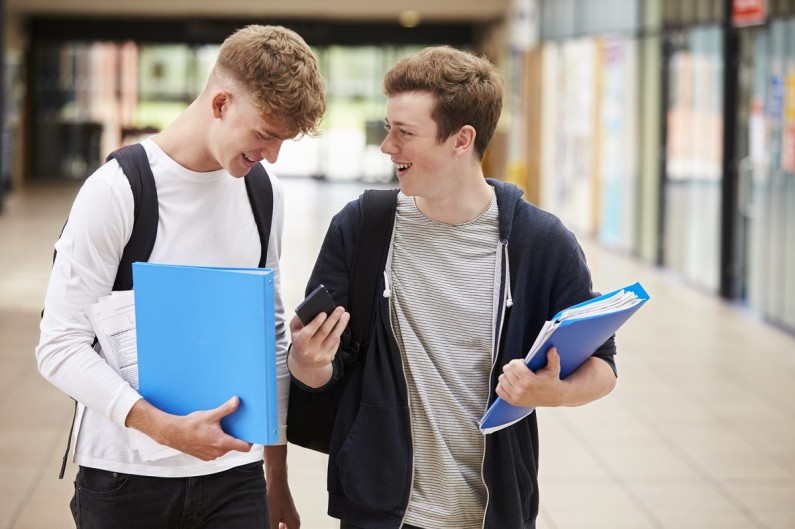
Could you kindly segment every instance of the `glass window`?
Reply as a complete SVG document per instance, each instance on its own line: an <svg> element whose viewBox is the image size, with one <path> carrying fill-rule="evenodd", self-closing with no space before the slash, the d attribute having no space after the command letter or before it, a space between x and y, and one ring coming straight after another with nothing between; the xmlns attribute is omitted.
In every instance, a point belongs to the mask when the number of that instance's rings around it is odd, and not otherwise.
<svg viewBox="0 0 795 529"><path fill-rule="evenodd" d="M682 0L679 7L680 21L685 24L691 24L697 22L697 12L696 5L701 2L698 0Z"/></svg>
<svg viewBox="0 0 795 529"><path fill-rule="evenodd" d="M694 18L695 22L702 23L710 22L712 17L712 0L697 0L694 2L695 6L695 16Z"/></svg>
<svg viewBox="0 0 795 529"><path fill-rule="evenodd" d="M665 25L676 25L681 22L680 9L680 0L663 0L663 21Z"/></svg>
<svg viewBox="0 0 795 529"><path fill-rule="evenodd" d="M723 0L713 0L712 11L713 9L713 21L717 22L721 22L724 17L724 4Z"/></svg>
<svg viewBox="0 0 795 529"><path fill-rule="evenodd" d="M643 28L649 31L656 31L660 29L662 17L663 4L663 0L648 0L641 4L643 10L642 14L643 18Z"/></svg>
<svg viewBox="0 0 795 529"><path fill-rule="evenodd" d="M193 101L203 88L218 53L219 45L200 46L93 42L62 42L39 45L34 49L32 97L33 140L32 175L36 177L84 178L100 165L107 154L121 145L135 142L166 127ZM304 138L296 142L284 142L276 174L322 176L350 179L365 177L375 180L390 180L393 176L392 166L379 149L383 134L384 97L380 88L385 71L403 56L420 50L423 45L405 46L328 47L315 49L322 72L328 82L328 110L321 126L324 132L319 138Z"/></svg>
<svg viewBox="0 0 795 529"><path fill-rule="evenodd" d="M576 22L577 12L575 8L575 0L542 0L541 19L541 30L542 38L547 39L554 39L574 35L577 28Z"/></svg>
<svg viewBox="0 0 795 529"><path fill-rule="evenodd" d="M139 94L133 121L131 128L148 130L164 128L175 119L200 92L209 72L206 61L210 55L210 68L217 54L218 46L194 47L183 45L143 45L138 48L138 80Z"/></svg>
<svg viewBox="0 0 795 529"><path fill-rule="evenodd" d="M667 66L669 95L665 118L667 123L664 186L664 265L696 284L714 292L718 288L721 184L722 170L722 110L723 90L722 69L723 65L722 30L718 25L695 28L684 34L683 45L674 51Z"/></svg>

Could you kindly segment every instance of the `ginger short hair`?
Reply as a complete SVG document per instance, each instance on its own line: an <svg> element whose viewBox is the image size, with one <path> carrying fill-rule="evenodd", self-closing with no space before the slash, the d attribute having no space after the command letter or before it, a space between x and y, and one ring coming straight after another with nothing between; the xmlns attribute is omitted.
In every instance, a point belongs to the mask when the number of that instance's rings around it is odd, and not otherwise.
<svg viewBox="0 0 795 529"><path fill-rule="evenodd" d="M475 148L481 160L493 135L502 110L503 84L496 68L488 59L446 46L428 47L417 54L401 59L386 73L383 83L383 92L388 96L409 92L427 92L435 95L436 103L431 112L438 129L437 139L442 142L465 125L471 125L476 131Z"/></svg>
<svg viewBox="0 0 795 529"><path fill-rule="evenodd" d="M235 32L223 42L211 77L229 78L244 88L261 114L279 123L292 132L292 137L303 135L316 135L326 107L326 83L319 70L316 58L302 37L292 30L279 26L249 25Z"/></svg>

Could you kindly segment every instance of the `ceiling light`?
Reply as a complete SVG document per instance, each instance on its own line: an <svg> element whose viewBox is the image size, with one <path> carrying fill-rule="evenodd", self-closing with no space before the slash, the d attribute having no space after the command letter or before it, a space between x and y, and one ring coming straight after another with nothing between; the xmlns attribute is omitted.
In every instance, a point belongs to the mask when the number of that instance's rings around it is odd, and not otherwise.
<svg viewBox="0 0 795 529"><path fill-rule="evenodd" d="M418 26L420 22L421 17L419 12L414 10L406 10L399 13L398 20L401 26L408 28L412 28Z"/></svg>

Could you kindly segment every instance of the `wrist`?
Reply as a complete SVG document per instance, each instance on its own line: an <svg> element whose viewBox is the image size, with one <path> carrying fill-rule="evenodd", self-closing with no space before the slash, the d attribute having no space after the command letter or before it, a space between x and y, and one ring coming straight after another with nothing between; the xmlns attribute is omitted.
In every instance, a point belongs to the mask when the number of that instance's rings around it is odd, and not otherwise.
<svg viewBox="0 0 795 529"><path fill-rule="evenodd" d="M142 398L141 398L132 407L125 421L125 426L139 430L160 444L168 445L169 441L167 435L170 430L167 423L174 417L156 408Z"/></svg>
<svg viewBox="0 0 795 529"><path fill-rule="evenodd" d="M267 482L281 482L287 480L287 445L273 445L264 447L265 474Z"/></svg>
<svg viewBox="0 0 795 529"><path fill-rule="evenodd" d="M287 365L290 376L302 384L311 388L316 388L324 386L331 378L333 374L333 364L329 363L319 367L318 366L305 364L300 361L296 355L289 355L287 358Z"/></svg>

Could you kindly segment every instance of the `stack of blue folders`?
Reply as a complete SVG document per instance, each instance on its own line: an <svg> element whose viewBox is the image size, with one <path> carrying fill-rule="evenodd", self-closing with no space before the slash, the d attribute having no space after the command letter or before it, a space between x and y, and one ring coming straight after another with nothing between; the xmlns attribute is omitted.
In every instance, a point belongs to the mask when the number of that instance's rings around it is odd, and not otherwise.
<svg viewBox="0 0 795 529"><path fill-rule="evenodd" d="M547 362L547 352L553 346L557 348L561 363L560 379L565 378L575 370L621 327L650 297L639 282L624 288L592 299L563 310L545 323L525 358L526 365L534 372L544 367ZM478 423L483 434L491 433L516 423L533 412L534 408L514 406L498 397L489 408Z"/></svg>

